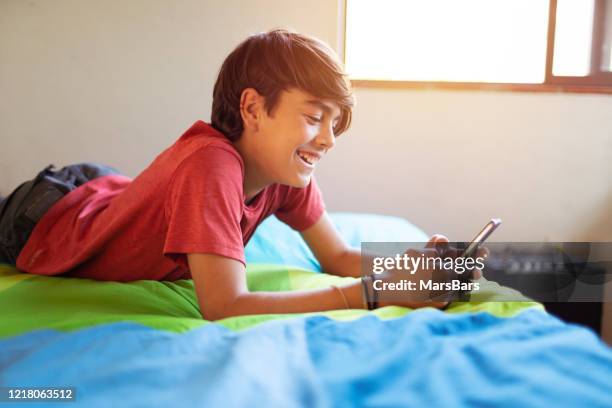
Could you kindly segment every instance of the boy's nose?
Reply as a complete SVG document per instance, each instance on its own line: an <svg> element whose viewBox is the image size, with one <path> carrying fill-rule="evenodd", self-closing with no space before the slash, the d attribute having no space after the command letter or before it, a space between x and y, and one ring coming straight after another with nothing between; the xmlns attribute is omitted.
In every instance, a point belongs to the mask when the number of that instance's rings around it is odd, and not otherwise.
<svg viewBox="0 0 612 408"><path fill-rule="evenodd" d="M330 126L328 127L321 127L321 130L316 139L317 144L326 149L329 150L333 148L335 144L335 135L332 127Z"/></svg>

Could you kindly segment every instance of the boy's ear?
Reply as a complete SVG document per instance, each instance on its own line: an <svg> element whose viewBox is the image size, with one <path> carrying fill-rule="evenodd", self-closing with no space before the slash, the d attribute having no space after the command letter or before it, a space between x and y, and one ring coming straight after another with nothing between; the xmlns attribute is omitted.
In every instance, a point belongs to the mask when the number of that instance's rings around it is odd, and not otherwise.
<svg viewBox="0 0 612 408"><path fill-rule="evenodd" d="M244 129L249 129L253 131L259 131L259 122L261 118L262 110L264 108L263 103L263 97L253 88L245 88L242 92L240 100L240 112Z"/></svg>

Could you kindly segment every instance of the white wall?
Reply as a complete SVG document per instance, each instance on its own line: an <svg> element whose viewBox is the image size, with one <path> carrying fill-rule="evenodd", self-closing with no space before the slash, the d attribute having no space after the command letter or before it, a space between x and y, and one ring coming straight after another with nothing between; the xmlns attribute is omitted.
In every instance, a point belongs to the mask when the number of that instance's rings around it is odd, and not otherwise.
<svg viewBox="0 0 612 408"><path fill-rule="evenodd" d="M456 91L424 91L367 89L357 89L357 106L351 134L340 138L332 159L322 164L320 175L328 203L332 208L397 213L417 222L429 231L446 233L453 239L470 239L490 216L500 216L505 223L495 235L497 240L603 240L612 241L612 96L594 95Z"/></svg>
<svg viewBox="0 0 612 408"><path fill-rule="evenodd" d="M339 7L336 0L299 1L185 0L92 1L70 0L2 0L0 6L0 191L5 194L50 162L60 165L82 161L96 161L111 164L133 177L197 118L209 120L212 88L219 67L226 54L248 34L284 25L319 37L337 48ZM506 222L496 235L497 240L612 240L612 96L489 92L356 89L358 102L351 131L339 139L336 150L319 165L318 177L330 210L370 211L405 216L430 232L444 232L454 239L468 239L491 216L501 216Z"/></svg>
<svg viewBox="0 0 612 408"><path fill-rule="evenodd" d="M290 27L323 38L336 44L337 3L328 0L302 1L267 0L263 1L220 0L0 0L0 192L6 194L18 183L49 163L60 165L83 161L99 161L114 165L125 173L134 176L197 119L209 120L214 81L224 57L249 34L280 26Z"/></svg>

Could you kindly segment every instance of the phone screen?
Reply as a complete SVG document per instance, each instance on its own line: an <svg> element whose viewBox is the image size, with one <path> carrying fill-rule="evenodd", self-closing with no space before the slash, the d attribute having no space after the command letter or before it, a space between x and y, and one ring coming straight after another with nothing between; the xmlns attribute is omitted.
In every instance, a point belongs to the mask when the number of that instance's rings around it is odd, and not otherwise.
<svg viewBox="0 0 612 408"><path fill-rule="evenodd" d="M464 257L469 257L474 255L479 247L491 234L502 222L500 218L494 218L489 221L470 243L461 256Z"/></svg>

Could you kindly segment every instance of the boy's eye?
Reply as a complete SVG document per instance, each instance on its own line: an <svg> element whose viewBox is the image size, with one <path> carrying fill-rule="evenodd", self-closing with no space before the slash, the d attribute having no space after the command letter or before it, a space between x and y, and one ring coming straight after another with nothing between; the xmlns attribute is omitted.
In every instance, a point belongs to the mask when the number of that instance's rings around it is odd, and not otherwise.
<svg viewBox="0 0 612 408"><path fill-rule="evenodd" d="M321 119L323 118L310 115L305 115L309 121L316 123L319 123L323 120Z"/></svg>

